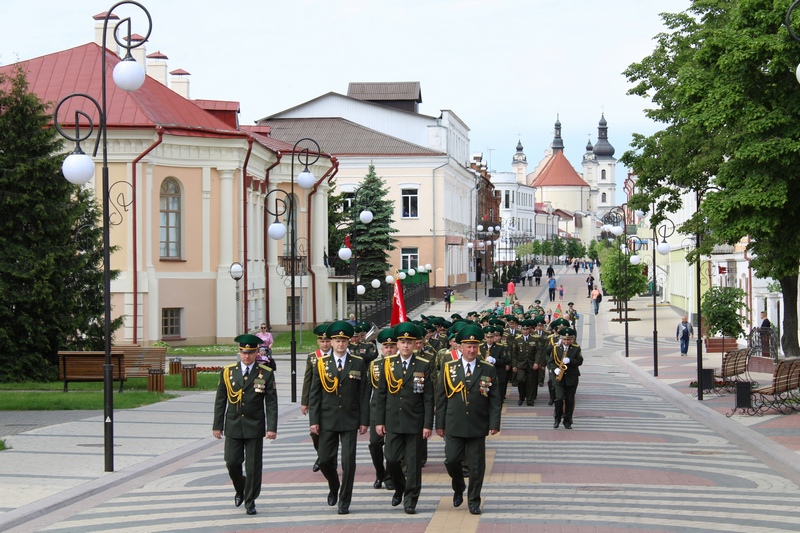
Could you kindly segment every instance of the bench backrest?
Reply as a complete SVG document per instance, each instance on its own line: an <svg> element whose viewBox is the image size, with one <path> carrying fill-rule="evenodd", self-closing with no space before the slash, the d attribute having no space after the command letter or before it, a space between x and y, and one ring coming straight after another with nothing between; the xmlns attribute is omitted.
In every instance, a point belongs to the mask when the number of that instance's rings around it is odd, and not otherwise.
<svg viewBox="0 0 800 533"><path fill-rule="evenodd" d="M782 360L777 364L773 374L773 389L775 394L785 392L789 390L789 378L793 366L795 366L795 362L790 360Z"/></svg>
<svg viewBox="0 0 800 533"><path fill-rule="evenodd" d="M118 350L125 354L125 366L128 377L147 377L149 369L157 369L164 370L166 365L166 347L144 347L137 345L120 345L114 347L114 350Z"/></svg>
<svg viewBox="0 0 800 533"><path fill-rule="evenodd" d="M793 391L800 388L800 359L791 359L792 365L790 369L787 386L787 391Z"/></svg>
<svg viewBox="0 0 800 533"><path fill-rule="evenodd" d="M104 377L103 366L105 362L105 352L99 351L58 351L59 371L59 379L70 381L103 381ZM126 376L124 367L125 363L124 358L124 354L116 350L112 350L112 363L115 367L112 374L114 379L124 378ZM121 361L123 368L117 368Z"/></svg>
<svg viewBox="0 0 800 533"><path fill-rule="evenodd" d="M743 349L741 350L732 350L725 355L722 362L721 375L723 378L736 376L747 371L747 364L749 356L749 349Z"/></svg>

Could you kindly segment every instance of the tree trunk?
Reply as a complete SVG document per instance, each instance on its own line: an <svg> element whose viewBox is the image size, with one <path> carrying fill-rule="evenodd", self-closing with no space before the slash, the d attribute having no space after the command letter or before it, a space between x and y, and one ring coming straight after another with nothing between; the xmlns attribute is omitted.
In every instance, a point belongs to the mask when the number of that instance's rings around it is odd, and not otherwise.
<svg viewBox="0 0 800 533"><path fill-rule="evenodd" d="M783 326L781 342L784 353L787 358L800 356L800 347L798 344L798 276L787 276L779 280L783 296L784 309Z"/></svg>

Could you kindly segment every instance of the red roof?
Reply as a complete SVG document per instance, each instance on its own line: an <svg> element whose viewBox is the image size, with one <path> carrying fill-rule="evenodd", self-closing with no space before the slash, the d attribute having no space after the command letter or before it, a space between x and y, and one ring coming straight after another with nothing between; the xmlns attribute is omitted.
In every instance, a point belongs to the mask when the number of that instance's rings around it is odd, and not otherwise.
<svg viewBox="0 0 800 533"><path fill-rule="evenodd" d="M109 53L105 56L107 63L107 125L112 128L152 128L159 126L168 129L175 128L184 134L195 135L244 135L238 131L152 78L147 77L142 87L137 91L127 92L115 86L112 76L113 68L120 60L115 54ZM94 42L19 63L27 74L30 90L54 108L55 103L71 93L87 93L100 102L101 94L101 66L102 48ZM67 126L74 120L75 112L80 109L90 115L95 124L99 124L98 113L78 97L61 107L60 121ZM0 66L0 73L11 74L16 65Z"/></svg>
<svg viewBox="0 0 800 533"><path fill-rule="evenodd" d="M589 187L588 183L586 183L568 161L562 150L556 150L551 156L537 176L533 180L530 186L535 187L562 186L566 186Z"/></svg>

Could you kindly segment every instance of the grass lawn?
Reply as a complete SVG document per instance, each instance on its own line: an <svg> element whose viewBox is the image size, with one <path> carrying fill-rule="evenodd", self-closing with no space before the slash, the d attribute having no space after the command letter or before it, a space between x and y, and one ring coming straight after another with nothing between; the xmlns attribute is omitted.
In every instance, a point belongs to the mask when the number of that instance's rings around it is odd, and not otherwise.
<svg viewBox="0 0 800 533"><path fill-rule="evenodd" d="M237 347L233 344L213 345L183 346L168 347L167 352L167 356L201 355L233 355L237 354ZM297 353L310 352L318 348L316 337L311 330L303 330L301 343L300 332L296 331ZM274 338L273 352L289 352L291 348L291 332L283 332L273 334Z"/></svg>
<svg viewBox="0 0 800 533"><path fill-rule="evenodd" d="M102 410L104 406L103 382L78 383L69 383L69 393L63 393L63 382L22 382L20 383L0 383L0 411L9 410ZM125 382L122 394L118 393L118 383L114 382L114 409L130 409L177 397L168 393L163 394L147 392L147 378L133 378ZM197 387L190 390L216 390L219 377L219 373L197 373ZM165 390L182 390L180 375L165 375Z"/></svg>

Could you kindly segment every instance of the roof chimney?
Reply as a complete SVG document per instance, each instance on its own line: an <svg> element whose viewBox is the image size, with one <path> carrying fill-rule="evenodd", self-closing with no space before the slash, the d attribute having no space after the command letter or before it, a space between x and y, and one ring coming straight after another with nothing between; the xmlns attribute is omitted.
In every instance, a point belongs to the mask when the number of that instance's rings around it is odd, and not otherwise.
<svg viewBox="0 0 800 533"><path fill-rule="evenodd" d="M189 99L189 81L188 77L190 73L182 69L177 69L170 72L171 78L170 86L172 90L184 98Z"/></svg>
<svg viewBox="0 0 800 533"><path fill-rule="evenodd" d="M118 16L112 13L109 19L107 30L106 46L113 52L118 54L118 46L114 38L114 30L119 20ZM97 45L102 47L103 43L103 29L107 12L103 12L94 16L95 24L95 42Z"/></svg>
<svg viewBox="0 0 800 533"><path fill-rule="evenodd" d="M167 65L166 61L168 57L159 51L157 51L146 56L148 60L147 69L148 74L154 79L165 86L167 85Z"/></svg>
<svg viewBox="0 0 800 533"><path fill-rule="evenodd" d="M145 58L146 58L146 47L144 43L144 36L136 33L131 35L129 44L134 45L139 45L139 46L130 50L131 55L134 59L140 65L146 70L147 66ZM127 41L127 35L123 38Z"/></svg>

